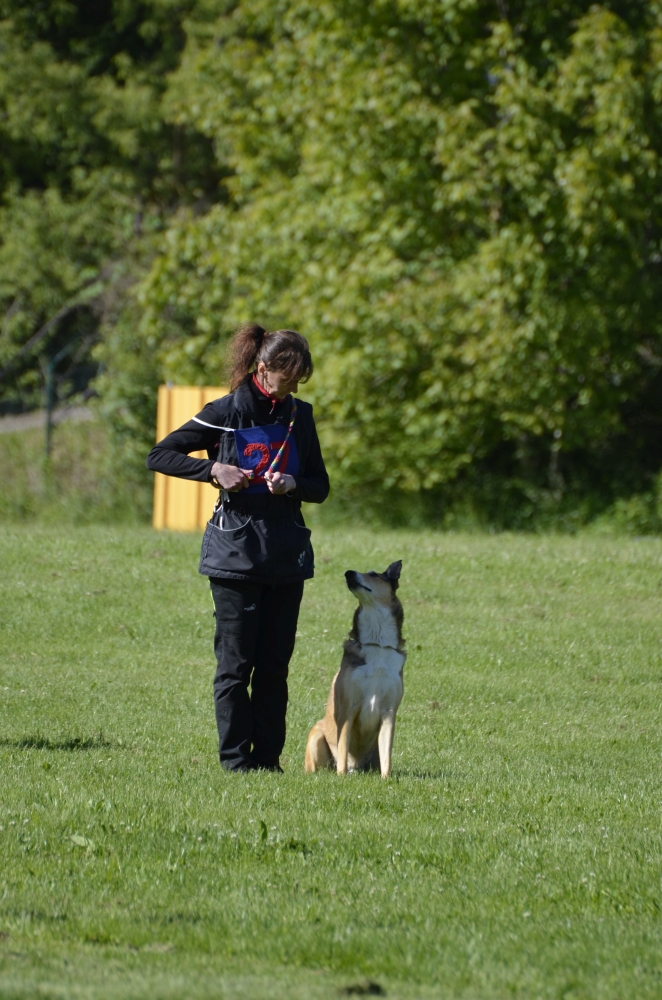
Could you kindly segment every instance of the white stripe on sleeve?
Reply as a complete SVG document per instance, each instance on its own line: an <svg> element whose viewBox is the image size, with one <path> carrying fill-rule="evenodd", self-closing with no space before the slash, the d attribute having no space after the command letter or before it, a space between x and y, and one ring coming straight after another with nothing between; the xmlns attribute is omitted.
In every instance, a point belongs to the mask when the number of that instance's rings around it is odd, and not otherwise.
<svg viewBox="0 0 662 1000"><path fill-rule="evenodd" d="M195 416L190 419L206 427L214 429L221 430L229 432L233 432L234 428L227 427L209 424Z"/></svg>

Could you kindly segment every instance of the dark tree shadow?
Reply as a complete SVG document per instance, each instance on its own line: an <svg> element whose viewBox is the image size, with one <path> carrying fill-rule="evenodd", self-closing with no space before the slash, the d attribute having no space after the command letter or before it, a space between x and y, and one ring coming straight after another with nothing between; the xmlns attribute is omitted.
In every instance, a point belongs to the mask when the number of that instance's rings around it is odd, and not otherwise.
<svg viewBox="0 0 662 1000"><path fill-rule="evenodd" d="M76 737L60 740L54 740L38 735L30 736L13 740L5 738L0 738L0 746L14 749L31 750L78 751L87 751L101 749L116 748L120 745L105 738L101 734L89 737Z"/></svg>
<svg viewBox="0 0 662 1000"><path fill-rule="evenodd" d="M447 780L453 776L448 770L423 770L403 769L397 768L392 771L392 777L397 778L411 778L419 780Z"/></svg>

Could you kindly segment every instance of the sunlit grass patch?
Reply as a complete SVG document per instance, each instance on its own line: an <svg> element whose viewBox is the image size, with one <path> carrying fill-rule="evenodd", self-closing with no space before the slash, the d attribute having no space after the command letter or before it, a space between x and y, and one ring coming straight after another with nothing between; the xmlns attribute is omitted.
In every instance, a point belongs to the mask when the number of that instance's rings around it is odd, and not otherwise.
<svg viewBox="0 0 662 1000"><path fill-rule="evenodd" d="M661 991L660 698L662 683L662 544L659 540L449 535L316 531L317 577L307 586L292 671L285 774L226 775L218 767L211 697L213 621L207 583L196 575L198 538L124 529L7 529L2 534L0 714L0 996L326 997L374 983L391 997L657 997ZM393 778L302 774L307 728L320 716L354 606L342 576L345 568L379 569L403 557L402 596L409 653L396 735Z"/></svg>

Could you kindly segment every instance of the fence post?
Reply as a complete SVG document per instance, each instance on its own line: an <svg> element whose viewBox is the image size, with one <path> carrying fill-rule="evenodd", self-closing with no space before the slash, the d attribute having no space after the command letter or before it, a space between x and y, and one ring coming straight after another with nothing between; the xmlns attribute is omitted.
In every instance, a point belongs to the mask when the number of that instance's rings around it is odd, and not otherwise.
<svg viewBox="0 0 662 1000"><path fill-rule="evenodd" d="M50 358L46 362L44 373L45 377L45 450L46 460L50 459L51 453L52 421L52 413L54 408L55 402L54 365L54 359Z"/></svg>

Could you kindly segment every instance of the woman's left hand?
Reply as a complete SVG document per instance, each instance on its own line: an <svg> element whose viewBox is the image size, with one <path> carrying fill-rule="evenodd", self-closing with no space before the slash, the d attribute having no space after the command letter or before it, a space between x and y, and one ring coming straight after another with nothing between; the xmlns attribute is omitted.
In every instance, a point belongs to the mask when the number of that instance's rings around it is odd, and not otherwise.
<svg viewBox="0 0 662 1000"><path fill-rule="evenodd" d="M277 471L273 473L265 472L264 477L269 490L272 494L280 495L292 491L296 488L296 481L293 476Z"/></svg>

